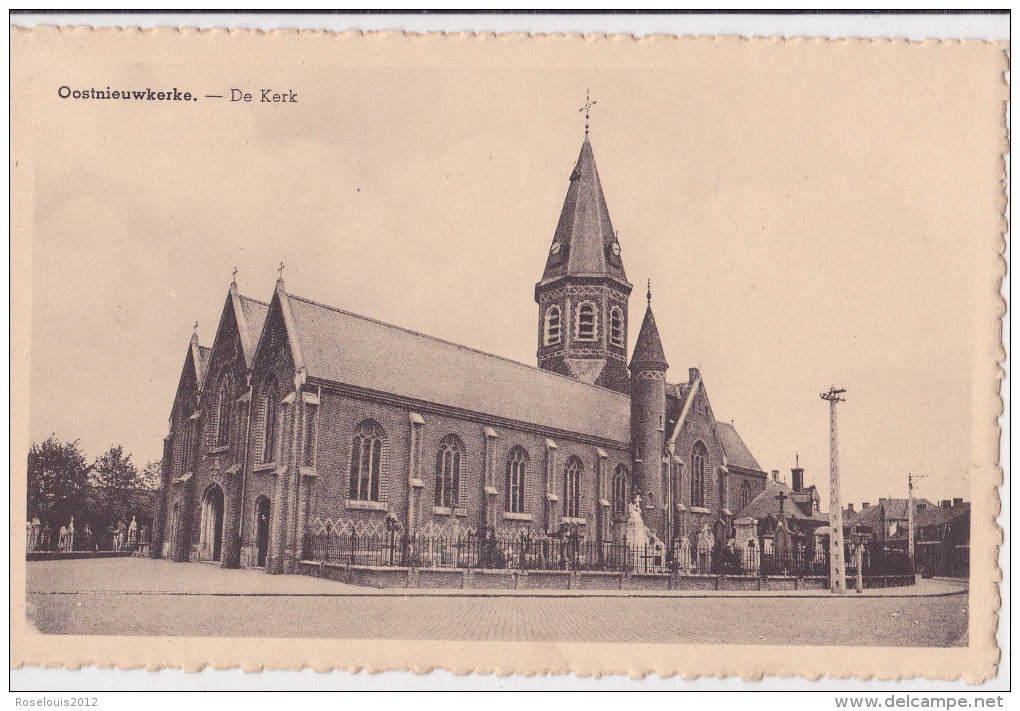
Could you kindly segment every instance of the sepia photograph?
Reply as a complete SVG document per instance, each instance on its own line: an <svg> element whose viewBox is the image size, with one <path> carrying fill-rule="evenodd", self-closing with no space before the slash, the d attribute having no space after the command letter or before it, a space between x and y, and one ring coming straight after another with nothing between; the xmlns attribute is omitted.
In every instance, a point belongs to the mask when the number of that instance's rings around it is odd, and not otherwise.
<svg viewBox="0 0 1020 711"><path fill-rule="evenodd" d="M12 664L417 670L523 673L869 676L983 680L996 672L1000 376L1006 43L767 41L614 37L141 31L12 27L12 341L15 419L12 425Z"/></svg>

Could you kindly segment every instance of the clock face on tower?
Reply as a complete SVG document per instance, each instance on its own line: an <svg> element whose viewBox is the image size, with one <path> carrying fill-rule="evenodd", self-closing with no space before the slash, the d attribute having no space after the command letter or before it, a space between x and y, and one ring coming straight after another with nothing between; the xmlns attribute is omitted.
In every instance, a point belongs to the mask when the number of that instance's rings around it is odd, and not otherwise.
<svg viewBox="0 0 1020 711"><path fill-rule="evenodd" d="M611 250L614 255L618 257L620 254L621 249L618 241L614 241L614 242L611 246Z"/></svg>
<svg viewBox="0 0 1020 711"><path fill-rule="evenodd" d="M558 241L554 241L551 246L551 254L556 255L561 251L562 245Z"/></svg>

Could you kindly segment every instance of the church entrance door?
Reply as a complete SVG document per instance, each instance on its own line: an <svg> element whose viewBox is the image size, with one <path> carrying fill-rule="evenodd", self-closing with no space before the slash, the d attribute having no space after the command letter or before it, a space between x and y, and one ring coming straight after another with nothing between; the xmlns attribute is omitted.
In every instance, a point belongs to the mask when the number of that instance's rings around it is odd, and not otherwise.
<svg viewBox="0 0 1020 711"><path fill-rule="evenodd" d="M222 489L214 483L207 491L203 501L200 549L203 559L217 561L221 560L224 511L224 499Z"/></svg>
<svg viewBox="0 0 1020 711"><path fill-rule="evenodd" d="M257 560L256 565L259 567L265 567L267 558L269 543L269 534L270 502L268 498L264 496L260 496L256 502L256 542Z"/></svg>

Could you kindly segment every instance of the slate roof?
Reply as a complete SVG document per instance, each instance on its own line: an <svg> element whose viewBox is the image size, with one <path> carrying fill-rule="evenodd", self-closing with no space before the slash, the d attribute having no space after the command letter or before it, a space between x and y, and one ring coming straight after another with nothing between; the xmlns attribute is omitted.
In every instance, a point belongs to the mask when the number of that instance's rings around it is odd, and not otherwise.
<svg viewBox="0 0 1020 711"><path fill-rule="evenodd" d="M763 471L734 427L729 423L717 421L717 433L727 458L727 465L749 470Z"/></svg>
<svg viewBox="0 0 1020 711"><path fill-rule="evenodd" d="M774 480L769 480L766 484L765 489L743 509L737 513L737 517L747 517L757 519L762 519L770 515L774 518L778 518L779 512L779 502L777 497L781 490L788 498L794 492L785 484ZM823 522L828 522L828 516L819 512L815 512L811 515L806 515L795 503L788 499L784 503L783 510L787 518L801 520Z"/></svg>
<svg viewBox="0 0 1020 711"><path fill-rule="evenodd" d="M647 308L637 339L631 360L631 370L637 365L659 365L664 369L668 367L661 341L650 305Z"/></svg>
<svg viewBox="0 0 1020 711"><path fill-rule="evenodd" d="M616 239L598 174L590 142L586 136L582 145L577 162L570 176L570 182L556 229L553 242L559 245L558 251L550 250L541 285L564 276L610 276L627 283L621 258L613 253L612 246Z"/></svg>
<svg viewBox="0 0 1020 711"><path fill-rule="evenodd" d="M248 333L242 335L242 343L245 353L246 362L251 364L269 307L266 303L239 294L238 296L242 311L247 327Z"/></svg>
<svg viewBox="0 0 1020 711"><path fill-rule="evenodd" d="M907 506L907 499L900 499L890 498L873 505L856 513L851 521L844 521L845 526L861 525L869 527L875 532L883 529L883 508L885 521L900 520L904 521L908 519ZM924 503L929 510L934 505L922 498L915 498L915 505ZM915 510L915 516L920 515Z"/></svg>
<svg viewBox="0 0 1020 711"><path fill-rule="evenodd" d="M935 525L942 525L962 517L970 514L970 502L963 502L949 507L937 506L930 507L915 515L915 527L920 528Z"/></svg>
<svg viewBox="0 0 1020 711"><path fill-rule="evenodd" d="M626 443L630 443L630 398L625 395L530 366L287 294L297 333L303 363L309 377L344 384L536 425Z"/></svg>
<svg viewBox="0 0 1020 711"><path fill-rule="evenodd" d="M199 345L196 351L198 357L196 358L197 381L200 387L204 383L204 379L206 375L211 354L212 348Z"/></svg>

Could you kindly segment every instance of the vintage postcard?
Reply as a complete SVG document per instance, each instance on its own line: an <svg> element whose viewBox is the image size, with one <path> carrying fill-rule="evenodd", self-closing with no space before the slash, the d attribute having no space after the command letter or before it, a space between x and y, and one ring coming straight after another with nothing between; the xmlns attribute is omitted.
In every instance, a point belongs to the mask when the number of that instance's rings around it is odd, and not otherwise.
<svg viewBox="0 0 1020 711"><path fill-rule="evenodd" d="M525 35L140 30L12 28L12 664L16 665L470 672L963 679L978 683L997 672L1000 377L1008 50L1006 43Z"/></svg>

